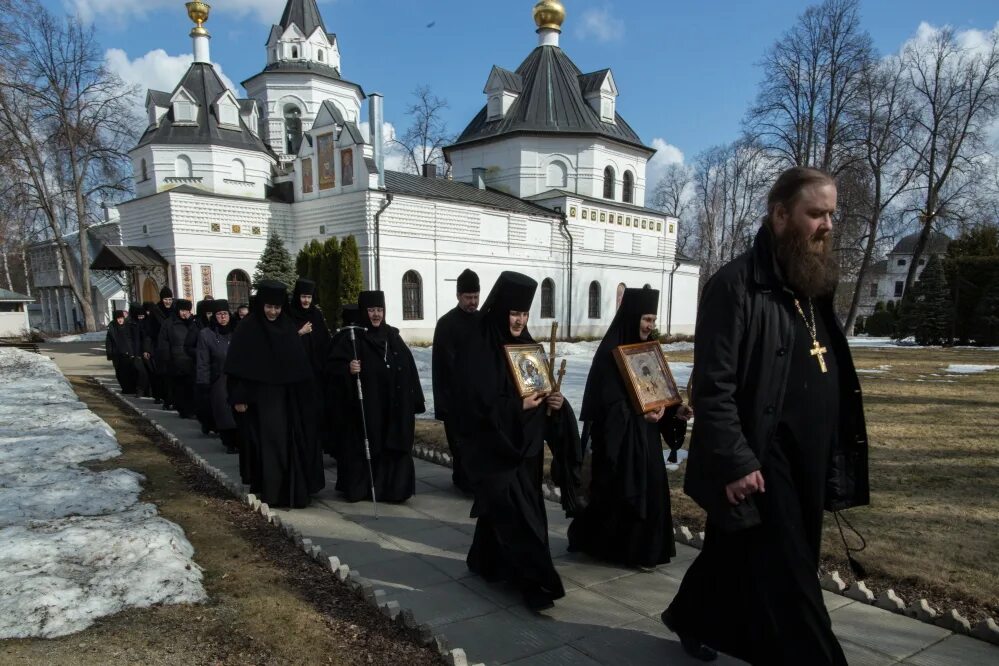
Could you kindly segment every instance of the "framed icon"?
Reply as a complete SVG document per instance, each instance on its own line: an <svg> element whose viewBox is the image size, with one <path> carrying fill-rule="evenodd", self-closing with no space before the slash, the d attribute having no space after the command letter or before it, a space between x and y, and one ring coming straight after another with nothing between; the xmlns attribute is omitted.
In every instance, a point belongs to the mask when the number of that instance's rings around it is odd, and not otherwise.
<svg viewBox="0 0 999 666"><path fill-rule="evenodd" d="M649 413L663 407L669 407L682 403L682 398L660 344L656 341L618 346L613 352L616 363L621 374L635 410L641 414Z"/></svg>
<svg viewBox="0 0 999 666"><path fill-rule="evenodd" d="M541 392L548 393L553 391L554 382L551 376L549 363L544 348L541 344L528 344L524 345L505 345L504 348L509 369L519 393L522 398Z"/></svg>

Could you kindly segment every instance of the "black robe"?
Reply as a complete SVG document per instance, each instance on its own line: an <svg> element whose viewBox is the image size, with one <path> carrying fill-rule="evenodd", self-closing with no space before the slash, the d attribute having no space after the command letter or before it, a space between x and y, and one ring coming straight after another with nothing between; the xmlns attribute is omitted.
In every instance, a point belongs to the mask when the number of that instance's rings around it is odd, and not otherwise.
<svg viewBox="0 0 999 666"><path fill-rule="evenodd" d="M613 349L621 345L640 342L640 324L643 313L634 301L641 299L641 289L635 299L628 289L608 331L594 356L584 395L582 418L589 424L592 441L592 473L589 501L584 511L574 519L568 531L570 551L582 551L600 559L625 565L651 567L668 562L676 554L674 541L669 487L663 454L662 441L664 437L672 450L682 447L686 424L675 416L679 406L668 409L658 423L649 423L633 408L624 381L613 358Z"/></svg>
<svg viewBox="0 0 999 666"><path fill-rule="evenodd" d="M298 331L307 323L312 323L312 332L297 336L305 352L312 370L317 403L325 406L329 404L328 395L329 389L326 368L331 346L331 336L323 311L313 303L307 310L303 309L298 301L298 292L292 294L288 308L288 312ZM322 447L325 452L330 454L334 451L332 423L327 409L323 408L311 414L316 421L315 427Z"/></svg>
<svg viewBox="0 0 999 666"><path fill-rule="evenodd" d="M149 351L147 333L146 319L140 320L131 316L126 321L123 327L134 354L131 363L135 376L135 394L145 397L149 394L149 375L150 363L142 356L145 352Z"/></svg>
<svg viewBox="0 0 999 666"><path fill-rule="evenodd" d="M675 628L717 649L754 664L793 665L846 665L846 659L832 629L817 577L829 456L839 420L839 365L827 330L836 324L817 317L817 338L831 350L825 356L829 372L821 374L816 359L810 355L811 337L800 317L796 318L794 342L781 416L774 439L761 462L766 492L754 496L761 520L760 525L736 531L726 531L708 520L704 548L692 564L668 610Z"/></svg>
<svg viewBox="0 0 999 666"><path fill-rule="evenodd" d="M247 404L247 412L237 415L237 424L241 433L240 468L242 479L261 500L272 506L301 508L308 505L311 497L326 485L321 453L314 427L314 420L306 415L321 407L316 403L310 366L297 337L297 330L289 317L282 313L275 322L267 321L261 306L241 322L233 334L224 368L227 378L228 400L231 405Z"/></svg>
<svg viewBox="0 0 999 666"><path fill-rule="evenodd" d="M377 501L403 502L415 493L415 470L412 454L415 432L415 414L425 412L425 402L413 356L396 329L383 322L379 327L355 332L357 356L362 363L360 376L364 398L364 410ZM364 430L355 376L349 374L349 364L356 356L348 331L338 335L329 359L329 372L338 389L338 402L330 407L339 412L336 489L352 502L371 499L371 485L364 445Z"/></svg>
<svg viewBox="0 0 999 666"><path fill-rule="evenodd" d="M461 449L456 426L456 419L448 413L453 400L456 370L455 365L460 345L474 333L476 320L475 313L469 313L456 306L439 319L434 332L432 352L432 374L435 418L444 423L445 433L453 462L453 484L467 493L471 490L471 486L464 472Z"/></svg>
<svg viewBox="0 0 999 666"><path fill-rule="evenodd" d="M151 355L149 365L152 371L150 381L153 397L157 400L167 402L169 398L169 389L168 370L157 358L156 350L161 329L175 311L173 307L166 308L161 299L147 311L146 326L147 338L149 342L148 349Z"/></svg>
<svg viewBox="0 0 999 666"><path fill-rule="evenodd" d="M120 325L113 319L109 325L105 341L106 349L106 358L112 362L119 385L122 393L130 394L136 391L136 373L133 363L136 353L124 324Z"/></svg>

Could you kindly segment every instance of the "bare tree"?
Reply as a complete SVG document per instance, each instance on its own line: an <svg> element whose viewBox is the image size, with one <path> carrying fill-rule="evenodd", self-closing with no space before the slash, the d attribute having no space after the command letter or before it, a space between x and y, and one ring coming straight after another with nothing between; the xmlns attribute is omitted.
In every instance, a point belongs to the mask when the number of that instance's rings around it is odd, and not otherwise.
<svg viewBox="0 0 999 666"><path fill-rule="evenodd" d="M860 27L859 0L825 0L822 4L809 7L798 19L795 25L776 42L767 53L762 64L764 71L763 82L755 105L751 108L747 121L749 132L776 154L785 166L811 166L837 173L853 162L853 148L857 141L855 129L850 121L852 108L856 101L861 73L874 56L871 36Z"/></svg>
<svg viewBox="0 0 999 666"><path fill-rule="evenodd" d="M935 225L961 216L957 211L971 194L973 187L982 175L983 159L986 149L986 127L999 113L999 29L990 33L990 41L982 50L975 50L960 43L952 29L943 28L925 40L913 41L904 51L903 58L909 73L915 99L917 130L913 146L917 156L916 180L920 191L919 221L920 231L904 286L907 292L915 281L917 266Z"/></svg>
<svg viewBox="0 0 999 666"><path fill-rule="evenodd" d="M678 228L676 249L678 254L684 254L691 241L695 231L695 225L688 220L688 212L691 208L691 184L692 176L691 169L685 165L678 163L672 163L667 166L665 171L654 188L652 196L651 207L662 211L667 215L677 219Z"/></svg>
<svg viewBox="0 0 999 666"><path fill-rule="evenodd" d="M135 93L106 68L92 28L85 28L77 17L56 18L33 0L24 4L17 17L20 30L16 37L0 40L0 127L14 179L21 187L20 194L32 209L42 212L58 250L75 297L81 307L86 330L96 330L89 273L90 255L87 230L97 215L101 201L128 190L127 151L133 141L130 96ZM63 235L78 231L79 272L70 268L77 264Z"/></svg>
<svg viewBox="0 0 999 666"><path fill-rule="evenodd" d="M446 99L437 97L429 86L419 86L412 94L414 101L406 110L406 114L410 119L410 125L401 137L393 141L403 150L408 168L414 173L419 174L424 163L437 165L439 173L444 173L446 165L442 149L453 141L442 115L449 105Z"/></svg>
<svg viewBox="0 0 999 666"><path fill-rule="evenodd" d="M900 197L910 191L915 174L913 155L910 148L915 128L910 84L903 61L896 57L889 57L879 62L869 64L862 74L856 120L862 136L861 151L863 162L858 164L858 184L868 195L866 215L862 215L855 247L862 247L862 254L855 273L855 281L845 325L846 331L852 331L857 317L862 287L870 269L875 252L881 237L881 223L890 207L894 206Z"/></svg>

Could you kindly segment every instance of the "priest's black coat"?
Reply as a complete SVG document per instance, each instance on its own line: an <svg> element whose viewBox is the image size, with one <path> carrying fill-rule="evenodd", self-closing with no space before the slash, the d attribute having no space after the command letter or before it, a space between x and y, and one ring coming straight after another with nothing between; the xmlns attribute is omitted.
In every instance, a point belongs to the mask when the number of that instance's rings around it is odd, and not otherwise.
<svg viewBox="0 0 999 666"><path fill-rule="evenodd" d="M136 353L125 325L119 325L115 319L109 325L106 337L106 356L108 360L112 361L115 371L116 378L123 393L134 393L136 389L136 373L133 363Z"/></svg>
<svg viewBox="0 0 999 666"><path fill-rule="evenodd" d="M401 338L397 329L383 322L380 327L356 332L356 348L362 370L360 374L377 501L402 502L415 493L415 471L412 453L415 434L415 414L425 412L425 401L414 359L410 350ZM341 390L337 392L339 400L332 408L339 411L336 489L349 501L371 499L370 481L364 448L364 433L355 377L349 374L349 362L354 359L354 347L348 333L338 335L328 363L331 378Z"/></svg>

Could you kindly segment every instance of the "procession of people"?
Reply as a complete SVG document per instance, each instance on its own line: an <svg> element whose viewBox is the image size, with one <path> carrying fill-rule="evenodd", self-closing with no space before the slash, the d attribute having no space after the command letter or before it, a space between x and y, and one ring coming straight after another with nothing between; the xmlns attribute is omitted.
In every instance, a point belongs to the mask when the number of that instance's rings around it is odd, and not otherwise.
<svg viewBox="0 0 999 666"><path fill-rule="evenodd" d="M687 397L642 408L645 390L630 388L621 355L625 349L653 342L660 292L650 288L623 290L614 319L595 352L577 416L554 379L554 362L541 377L535 357L511 361L510 352L537 344L528 326L538 282L523 274L504 270L479 308L480 278L469 268L457 276L456 306L438 321L432 352L434 417L441 421L453 462L453 483L476 522L466 566L487 581L512 584L534 612L549 608L566 593L551 552L543 486L546 474L559 488L569 524L568 550L647 572L669 563L676 554L666 458L674 462L695 413L683 489L707 514L705 546L687 571L674 600L664 599L663 621L693 658L711 662L721 651L756 664L845 664L817 580L823 514L869 503L867 444L859 384L845 336L831 305L838 274L831 247L837 185L831 176L815 169L793 168L780 175L769 193L767 212L751 249L712 275L701 296L694 342L697 350ZM335 316L343 325L332 331L315 300L316 284L303 278L292 287L265 279L248 305L207 298L196 306L163 288L159 302L116 312L107 332L107 352L123 392L150 396L184 418L198 416L204 433L216 432L228 452L238 454L241 478L261 500L278 507L303 507L326 486L324 454L336 460L336 490L345 501L406 502L416 491L414 460L415 418L427 409L413 352L386 318L386 294L367 290ZM584 458L589 461L588 483L581 482Z"/></svg>

